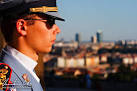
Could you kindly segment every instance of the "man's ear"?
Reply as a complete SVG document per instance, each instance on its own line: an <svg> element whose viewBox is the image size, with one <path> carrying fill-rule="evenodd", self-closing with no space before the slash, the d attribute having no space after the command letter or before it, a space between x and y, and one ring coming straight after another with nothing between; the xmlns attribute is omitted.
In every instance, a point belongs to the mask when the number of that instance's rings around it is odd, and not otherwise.
<svg viewBox="0 0 137 91"><path fill-rule="evenodd" d="M27 34L26 29L27 25L26 27L26 21L23 19L19 19L18 21L17 19L16 26L17 31L20 35L25 36Z"/></svg>

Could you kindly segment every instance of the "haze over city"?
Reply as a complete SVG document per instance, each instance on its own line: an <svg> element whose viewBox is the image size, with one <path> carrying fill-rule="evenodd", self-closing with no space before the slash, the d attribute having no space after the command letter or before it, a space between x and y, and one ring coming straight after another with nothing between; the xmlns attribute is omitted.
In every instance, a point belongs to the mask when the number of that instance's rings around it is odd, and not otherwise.
<svg viewBox="0 0 137 91"><path fill-rule="evenodd" d="M90 41L91 36L95 35L98 30L101 30L103 33L103 39L106 40L136 40L137 38L136 33L137 35L137 11L136 13L137 7L137 0L57 0L59 11L60 15L67 21L63 22L57 22L61 30L61 33L57 36L57 40L59 40L62 38L65 40L69 41L70 40L75 40L75 35L76 33L80 33L83 41Z"/></svg>

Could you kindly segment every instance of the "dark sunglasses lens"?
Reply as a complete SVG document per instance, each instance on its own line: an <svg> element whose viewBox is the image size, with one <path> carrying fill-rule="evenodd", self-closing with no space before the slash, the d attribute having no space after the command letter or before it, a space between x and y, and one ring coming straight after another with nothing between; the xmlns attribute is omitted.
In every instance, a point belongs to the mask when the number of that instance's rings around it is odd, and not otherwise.
<svg viewBox="0 0 137 91"><path fill-rule="evenodd" d="M52 19L51 21L50 19L47 21L51 28L55 23L55 20Z"/></svg>

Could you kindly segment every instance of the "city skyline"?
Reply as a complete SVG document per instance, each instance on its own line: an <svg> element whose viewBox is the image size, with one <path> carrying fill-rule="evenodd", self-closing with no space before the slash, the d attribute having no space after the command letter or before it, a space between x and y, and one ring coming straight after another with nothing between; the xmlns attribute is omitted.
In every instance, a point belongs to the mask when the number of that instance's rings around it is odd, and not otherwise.
<svg viewBox="0 0 137 91"><path fill-rule="evenodd" d="M90 41L91 36L95 35L96 33L99 29L102 30L103 34L103 39L106 40L136 40L137 38L136 33L137 35L137 11L136 13L137 7L137 0L112 0L101 0L103 1L95 0L58 0L57 3L58 3L59 11L60 15L67 21L63 22L57 22L57 26L58 24L61 30L61 33L57 36L57 40L64 38L64 40L75 40L75 35L76 33L80 33L82 37L82 41Z"/></svg>

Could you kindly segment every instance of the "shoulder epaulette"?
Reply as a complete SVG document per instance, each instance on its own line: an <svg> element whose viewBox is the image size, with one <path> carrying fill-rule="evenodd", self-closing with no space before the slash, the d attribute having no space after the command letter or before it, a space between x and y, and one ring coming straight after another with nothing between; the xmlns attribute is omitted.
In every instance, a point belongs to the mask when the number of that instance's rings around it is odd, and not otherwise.
<svg viewBox="0 0 137 91"><path fill-rule="evenodd" d="M12 71L11 67L7 64L3 63L0 63L0 90L7 91L8 86L6 85L9 84L10 84L10 82Z"/></svg>

